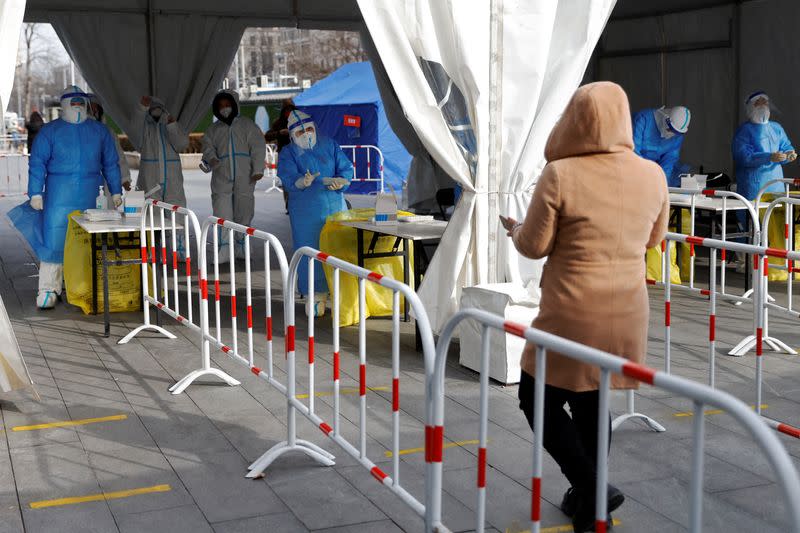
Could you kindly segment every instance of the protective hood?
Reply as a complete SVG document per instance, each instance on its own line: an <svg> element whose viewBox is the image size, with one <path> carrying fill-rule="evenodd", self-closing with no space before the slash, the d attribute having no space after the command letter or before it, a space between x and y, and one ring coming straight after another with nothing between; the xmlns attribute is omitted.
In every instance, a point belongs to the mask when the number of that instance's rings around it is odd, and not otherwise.
<svg viewBox="0 0 800 533"><path fill-rule="evenodd" d="M89 117L89 99L87 94L77 86L72 85L65 88L60 99L62 112L61 117L64 121L74 124L78 124L83 122Z"/></svg>
<svg viewBox="0 0 800 533"><path fill-rule="evenodd" d="M749 121L756 124L765 124L769 122L771 111L771 103L768 95L762 91L757 91L749 96L745 102L746 110L746 114ZM767 105L756 106L755 103L763 99L767 101Z"/></svg>
<svg viewBox="0 0 800 533"><path fill-rule="evenodd" d="M288 124L289 134L292 142L302 149L313 149L317 142L317 128L315 123L309 115L299 110L292 110L289 115ZM299 129L306 130L305 134L298 137L296 134ZM313 131L306 131L311 127Z"/></svg>
<svg viewBox="0 0 800 533"><path fill-rule="evenodd" d="M611 82L597 82L582 86L576 91L558 122L550 134L545 149L545 157L548 162L576 156L604 153L613 153L633 150L632 128L629 104L626 92L618 85Z"/></svg>
<svg viewBox="0 0 800 533"><path fill-rule="evenodd" d="M230 125L239 114L239 96L236 91L228 90L222 90L215 96L212 102L212 112L217 119ZM233 101L232 112L228 117L221 116L220 112L219 103L225 96Z"/></svg>
<svg viewBox="0 0 800 533"><path fill-rule="evenodd" d="M155 97L151 97L151 102L148 111L148 115L155 121L159 121L160 117L166 115L167 113L166 107L164 101L159 98ZM160 113L158 117L153 116L155 110L160 110L155 113Z"/></svg>

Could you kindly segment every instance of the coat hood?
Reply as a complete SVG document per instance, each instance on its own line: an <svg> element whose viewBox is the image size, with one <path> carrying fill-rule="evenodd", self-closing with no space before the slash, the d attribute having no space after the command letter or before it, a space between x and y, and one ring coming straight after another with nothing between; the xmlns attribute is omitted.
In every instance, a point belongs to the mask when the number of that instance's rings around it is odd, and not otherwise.
<svg viewBox="0 0 800 533"><path fill-rule="evenodd" d="M225 89L216 94L212 102L212 110L215 117L219 120L230 124L239 114L239 94L235 91ZM224 96L233 100L233 113L226 119L219 114L219 102Z"/></svg>
<svg viewBox="0 0 800 533"><path fill-rule="evenodd" d="M570 157L592 154L633 151L632 127L630 111L627 95L619 85L611 82L597 82L585 85L579 88L572 97L559 121L555 125L548 139L545 150L545 158L549 162Z"/></svg>

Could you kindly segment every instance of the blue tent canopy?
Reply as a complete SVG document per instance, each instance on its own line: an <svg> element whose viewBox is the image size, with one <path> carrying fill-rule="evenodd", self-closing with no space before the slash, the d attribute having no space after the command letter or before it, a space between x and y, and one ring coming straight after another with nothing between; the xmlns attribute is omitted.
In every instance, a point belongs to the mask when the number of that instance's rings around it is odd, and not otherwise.
<svg viewBox="0 0 800 533"><path fill-rule="evenodd" d="M411 161L411 157L391 128L387 119L372 68L368 61L344 65L294 99L296 106L313 117L321 134L335 139L340 145L377 146L384 155L384 186L387 192L393 190L399 194L403 187ZM380 175L380 162L375 151L369 150L369 166L367 162L367 150L359 147L355 152L355 174L357 179L370 177L377 179ZM381 184L375 181L353 181L349 193L365 194L377 192ZM345 149L346 154L353 160L354 150Z"/></svg>

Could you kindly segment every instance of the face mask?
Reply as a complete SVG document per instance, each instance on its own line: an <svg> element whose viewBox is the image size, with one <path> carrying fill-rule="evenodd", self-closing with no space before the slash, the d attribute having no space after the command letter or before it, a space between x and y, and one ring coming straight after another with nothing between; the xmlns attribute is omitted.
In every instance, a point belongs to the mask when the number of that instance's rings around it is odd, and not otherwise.
<svg viewBox="0 0 800 533"><path fill-rule="evenodd" d="M162 113L162 109L160 108L155 108L151 110L150 111L150 115L156 120L157 120L161 117Z"/></svg>
<svg viewBox="0 0 800 533"><path fill-rule="evenodd" d="M62 119L69 123L76 124L84 122L88 116L86 104L77 105L73 105L67 102L66 106L62 106Z"/></svg>
<svg viewBox="0 0 800 533"><path fill-rule="evenodd" d="M751 122L757 124L765 124L769 122L770 110L768 106L756 106L758 107L753 107L751 112L749 113Z"/></svg>
<svg viewBox="0 0 800 533"><path fill-rule="evenodd" d="M233 111L231 107L224 107L219 110L219 114L224 118L228 118L232 114L232 110Z"/></svg>

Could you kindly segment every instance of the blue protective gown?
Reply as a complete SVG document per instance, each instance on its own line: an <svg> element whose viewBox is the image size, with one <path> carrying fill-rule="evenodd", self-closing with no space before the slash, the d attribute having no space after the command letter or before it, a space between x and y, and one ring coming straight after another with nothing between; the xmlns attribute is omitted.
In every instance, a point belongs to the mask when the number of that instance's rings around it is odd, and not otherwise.
<svg viewBox="0 0 800 533"><path fill-rule="evenodd" d="M328 190L321 179L328 177L338 177L351 180L353 176L353 166L336 141L330 138L318 136L316 144L313 149L303 149L293 143L284 147L280 154L277 170L285 191L289 194L288 206L294 249L309 246L319 250L320 234L328 216L344 210L346 206L343 194L350 184L337 191ZM327 284L322 267L318 262L315 267L314 292L327 292ZM308 292L308 280L307 261L302 261L299 268L298 289L305 296ZM319 175L307 189L299 189L296 185L296 181L305 175L308 170L312 174L319 172Z"/></svg>
<svg viewBox="0 0 800 533"><path fill-rule="evenodd" d="M754 200L760 187L770 180L784 178L782 165L789 162L775 163L770 161L771 154L778 151L783 152L794 150L790 141L781 125L771 121L765 124L756 124L748 121L739 126L733 138L732 149L736 172L737 192L748 199ZM767 191L774 192L784 192L784 186L778 183L771 186Z"/></svg>
<svg viewBox="0 0 800 533"><path fill-rule="evenodd" d="M9 215L15 225L28 240L41 262L62 263L65 238L68 224L68 215L73 211L94 208L99 188L106 181L111 194L121 194L120 172L116 147L113 137L105 125L94 120L87 120L79 124L73 124L59 119L44 125L34 141L29 160L28 196L43 195L45 207L38 217L17 216L21 213L32 211L28 203L17 207Z"/></svg>
<svg viewBox="0 0 800 533"><path fill-rule="evenodd" d="M668 186L673 187L680 187L679 166L680 152L683 140L683 135L677 134L670 138L666 139L662 137L656 122L655 115L656 109L646 109L637 113L633 119L633 137L635 153L646 159L655 162L661 166L667 176Z"/></svg>

